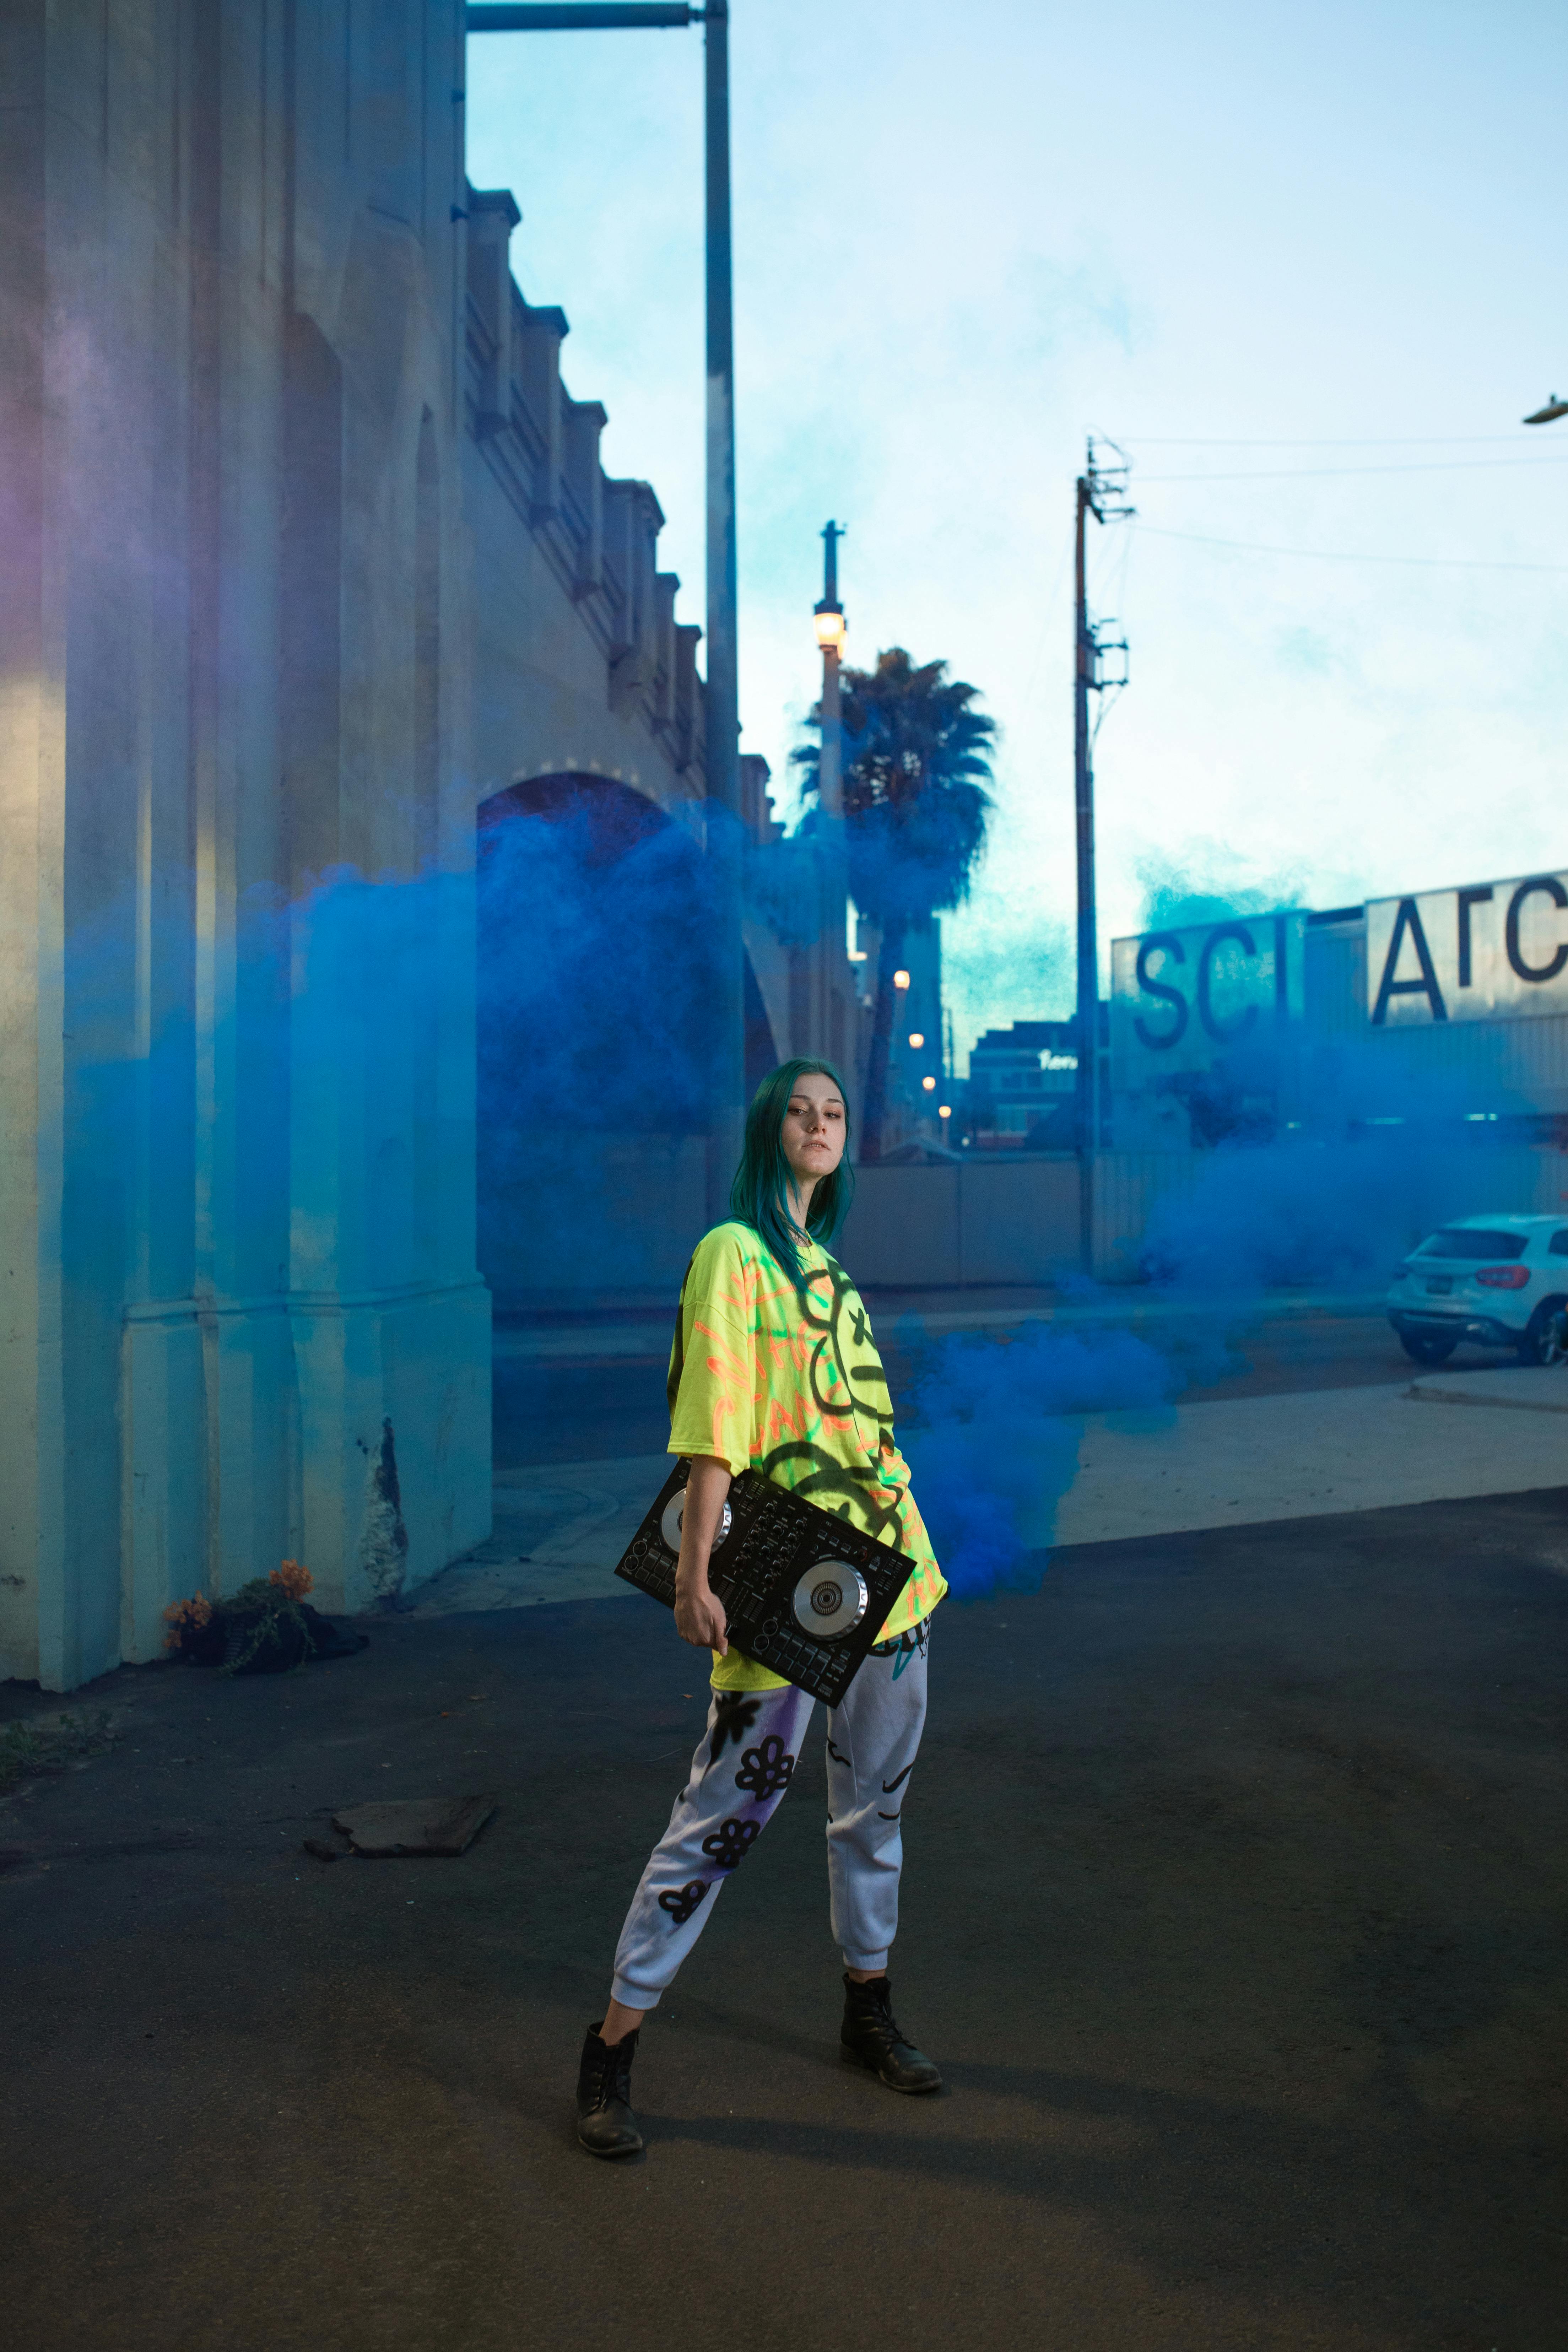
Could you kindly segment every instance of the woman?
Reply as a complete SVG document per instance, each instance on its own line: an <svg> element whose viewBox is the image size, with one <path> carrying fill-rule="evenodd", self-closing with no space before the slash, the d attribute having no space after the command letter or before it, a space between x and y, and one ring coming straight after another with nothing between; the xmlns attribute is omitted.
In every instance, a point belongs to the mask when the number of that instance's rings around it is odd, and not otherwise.
<svg viewBox="0 0 1568 2352"><path fill-rule="evenodd" d="M669 1370L670 1453L691 1460L676 1580L676 1627L687 1643L713 1651L712 1703L688 1783L646 1868L623 1927L606 2015L585 2036L578 2088L579 2142L596 2157L634 2155L644 2146L629 2097L638 2030L696 1941L721 1885L749 1852L788 1787L815 1701L728 1643L724 1606L709 1583L709 1557L732 1476L751 1467L902 1551L913 1572L839 1706L827 1714L828 1864L832 1927L846 1965L842 2052L898 2092L936 2092L939 2072L893 2021L885 1964L896 1930L901 1850L900 1822L925 1716L929 1617L945 1591L894 1441L887 1383L859 1297L826 1249L849 1205L854 1178L844 1160L849 1124L842 1083L828 1063L794 1059L763 1083L748 1112L742 1160L731 1192L731 1218L702 1238L686 1275Z"/></svg>

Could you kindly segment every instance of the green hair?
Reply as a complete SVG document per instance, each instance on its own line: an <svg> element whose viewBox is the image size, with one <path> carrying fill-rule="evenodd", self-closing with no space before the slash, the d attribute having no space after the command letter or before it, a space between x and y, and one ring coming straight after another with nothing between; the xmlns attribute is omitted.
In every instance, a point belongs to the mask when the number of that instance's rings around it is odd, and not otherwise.
<svg viewBox="0 0 1568 2352"><path fill-rule="evenodd" d="M845 1155L837 1170L816 1183L806 1217L806 1232L825 1248L831 1244L850 1207L854 1192L854 1172L848 1159L849 1129L848 1097L842 1079L830 1062L799 1056L782 1063L758 1087L747 1112L742 1159L730 1190L731 1216L752 1228L801 1288L805 1280L786 1206L791 1171L782 1145L782 1129L791 1096L802 1076L818 1073L830 1078L845 1102L846 1131Z"/></svg>

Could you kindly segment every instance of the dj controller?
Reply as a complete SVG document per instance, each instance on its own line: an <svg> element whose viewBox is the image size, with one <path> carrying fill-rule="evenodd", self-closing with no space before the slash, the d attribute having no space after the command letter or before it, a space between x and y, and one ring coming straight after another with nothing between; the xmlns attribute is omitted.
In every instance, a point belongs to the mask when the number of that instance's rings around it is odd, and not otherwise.
<svg viewBox="0 0 1568 2352"><path fill-rule="evenodd" d="M748 1470L732 1481L708 1567L710 1587L724 1605L728 1637L733 1646L831 1706L838 1705L912 1571L913 1560L794 1492ZM675 1602L675 1580L689 1461L681 1457L675 1465L615 1572L670 1608Z"/></svg>

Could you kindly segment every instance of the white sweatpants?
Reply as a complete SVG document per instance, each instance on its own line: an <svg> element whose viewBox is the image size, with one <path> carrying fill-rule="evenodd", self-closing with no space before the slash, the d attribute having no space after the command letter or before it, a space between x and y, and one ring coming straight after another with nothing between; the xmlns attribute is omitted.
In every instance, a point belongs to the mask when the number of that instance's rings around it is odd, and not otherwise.
<svg viewBox="0 0 1568 2352"><path fill-rule="evenodd" d="M761 1692L713 1692L706 1729L667 1831L648 1860L624 1925L616 1957L614 1999L633 2010L653 2009L695 1943L721 1885L751 1850L789 1785L816 1701L792 1685ZM838 1708L827 1712L827 1852L832 1932L847 1967L872 1971L883 1969L896 1934L902 1853L900 1818L919 1746L926 1710L928 1625L924 1622L888 1654L867 1656Z"/></svg>

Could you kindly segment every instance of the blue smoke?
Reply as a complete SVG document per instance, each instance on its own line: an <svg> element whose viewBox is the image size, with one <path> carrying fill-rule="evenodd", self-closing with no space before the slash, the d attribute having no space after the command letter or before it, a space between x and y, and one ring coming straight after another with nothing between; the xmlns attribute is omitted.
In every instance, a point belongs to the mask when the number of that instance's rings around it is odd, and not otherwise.
<svg viewBox="0 0 1568 2352"><path fill-rule="evenodd" d="M1135 861L1133 867L1143 894L1140 931L1168 929L1241 919L1305 903L1303 877L1286 870L1248 884L1239 879L1247 866L1242 858L1214 841L1193 842L1186 858L1174 860L1148 854Z"/></svg>
<svg viewBox="0 0 1568 2352"><path fill-rule="evenodd" d="M1509 1088L1492 1080L1479 1108L1477 1082L1468 1076L1412 1069L1400 1056L1400 1039L1336 1038L1331 1046L1249 1042L1207 1081L1204 1100L1193 1105L1195 1132L1203 1117L1226 1131L1194 1158L1192 1188L1157 1201L1144 1236L1143 1276L1170 1296L1225 1300L1231 1308L1277 1288L1375 1287L1415 1242L1448 1216L1483 1206L1489 1183L1507 1191L1512 1178L1499 1139L1531 1127L1530 1107ZM1299 1124L1283 1127L1269 1108L1251 1117L1245 1106L1282 1102L1293 1089L1301 1113Z"/></svg>
<svg viewBox="0 0 1568 2352"><path fill-rule="evenodd" d="M896 1344L917 1354L918 1367L900 1434L917 1499L950 1588L958 1598L978 1598L998 1588L1037 1589L1044 1570L1042 1553L1051 1540L1055 1507L1076 1476L1080 1433L1078 1416L1104 1410L1163 1409L1181 1382L1165 1356L1126 1330L1068 1331L1037 1321L1000 1339L963 1335L929 1342L918 1317L899 1325Z"/></svg>

